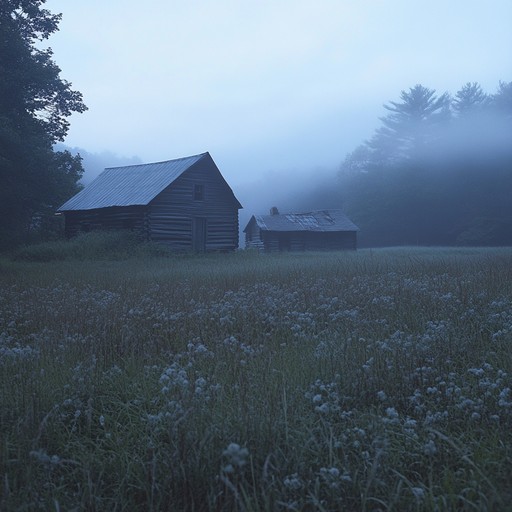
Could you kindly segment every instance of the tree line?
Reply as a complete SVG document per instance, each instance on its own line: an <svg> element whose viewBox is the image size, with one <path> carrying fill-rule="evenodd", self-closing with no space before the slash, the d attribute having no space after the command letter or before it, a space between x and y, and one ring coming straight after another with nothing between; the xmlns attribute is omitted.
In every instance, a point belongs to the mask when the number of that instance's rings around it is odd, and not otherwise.
<svg viewBox="0 0 512 512"><path fill-rule="evenodd" d="M419 85L401 92L400 101L391 101L383 106L387 112L374 134L344 159L339 175L342 200L345 211L361 229L360 242L364 246L407 245L512 245L512 83L500 82L494 95L484 92L478 83L467 83L453 96L447 93L437 95L435 90Z"/></svg>

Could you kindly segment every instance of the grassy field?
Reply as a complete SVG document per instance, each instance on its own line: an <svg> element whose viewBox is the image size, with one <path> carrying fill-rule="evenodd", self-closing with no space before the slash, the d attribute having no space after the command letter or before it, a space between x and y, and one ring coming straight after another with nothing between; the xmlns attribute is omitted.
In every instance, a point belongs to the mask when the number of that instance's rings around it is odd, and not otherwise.
<svg viewBox="0 0 512 512"><path fill-rule="evenodd" d="M93 260L80 251L54 262L49 251L0 260L0 510L174 511L345 510L511 510L512 498L512 249L412 249L402 248L339 253L264 255L247 252L223 255L165 257L157 252L141 252L134 257L106 254Z"/></svg>

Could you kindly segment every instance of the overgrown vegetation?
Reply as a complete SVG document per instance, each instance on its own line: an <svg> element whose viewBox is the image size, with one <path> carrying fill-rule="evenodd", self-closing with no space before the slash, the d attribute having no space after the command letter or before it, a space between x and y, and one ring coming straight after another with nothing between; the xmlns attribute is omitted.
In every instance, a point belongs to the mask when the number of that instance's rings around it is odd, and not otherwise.
<svg viewBox="0 0 512 512"><path fill-rule="evenodd" d="M2 261L0 265L0 468L3 476L0 509L6 510L505 510L511 501L512 422L512 250L452 250L396 249L347 253L264 255L248 252L190 257L34 263Z"/></svg>
<svg viewBox="0 0 512 512"><path fill-rule="evenodd" d="M81 234L68 240L63 239L24 246L12 251L11 258L15 260L24 261L42 262L72 260L120 260L139 257L166 256L171 256L170 251L163 246L155 243L141 242L138 238L136 233L128 231L98 231Z"/></svg>

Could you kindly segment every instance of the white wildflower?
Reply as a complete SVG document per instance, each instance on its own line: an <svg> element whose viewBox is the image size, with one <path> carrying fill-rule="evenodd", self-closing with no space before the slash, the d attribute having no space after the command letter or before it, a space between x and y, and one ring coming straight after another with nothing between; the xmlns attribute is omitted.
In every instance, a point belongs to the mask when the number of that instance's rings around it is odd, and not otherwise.
<svg viewBox="0 0 512 512"><path fill-rule="evenodd" d="M329 409L329 404L325 403L321 404L323 405L317 406L315 407L315 411L320 413L322 414L326 414L329 412L330 408Z"/></svg>
<svg viewBox="0 0 512 512"><path fill-rule="evenodd" d="M390 407L386 409L386 415L391 419L396 419L400 416L394 407Z"/></svg>
<svg viewBox="0 0 512 512"><path fill-rule="evenodd" d="M432 456L436 454L437 452L437 448L435 442L431 438L424 446L423 450L424 454L428 456Z"/></svg>
<svg viewBox="0 0 512 512"><path fill-rule="evenodd" d="M294 473L294 474L286 476L284 480L283 481L284 486L288 489L291 490L298 490L302 488L302 482L297 473Z"/></svg>
<svg viewBox="0 0 512 512"><path fill-rule="evenodd" d="M417 500L419 500L423 499L425 495L425 491L423 488L419 487L412 487L411 490L414 496Z"/></svg>
<svg viewBox="0 0 512 512"><path fill-rule="evenodd" d="M242 448L239 444L235 443L230 443L227 448L223 451L223 455L226 459L227 463L223 468L223 473L232 473L242 468L246 465L249 452L247 448Z"/></svg>

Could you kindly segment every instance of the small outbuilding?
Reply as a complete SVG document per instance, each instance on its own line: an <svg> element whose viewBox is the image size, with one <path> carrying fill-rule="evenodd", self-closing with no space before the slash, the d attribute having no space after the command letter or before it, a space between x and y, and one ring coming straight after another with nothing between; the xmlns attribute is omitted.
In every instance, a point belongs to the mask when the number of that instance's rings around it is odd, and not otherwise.
<svg viewBox="0 0 512 512"><path fill-rule="evenodd" d="M274 206L269 215L253 215L244 230L246 244L246 248L256 248L265 252L282 251L327 250L339 250L348 249L355 250L357 246L357 234L358 228L340 209L332 209L298 213L280 214Z"/></svg>
<svg viewBox="0 0 512 512"><path fill-rule="evenodd" d="M111 168L107 168L93 181L57 210L65 216L65 234L70 237L82 232L99 229L117 230L128 229L138 232L143 239L161 243L177 250L212 251L231 251L238 248L238 234L239 230L238 211L242 207L208 152L200 154L162 162Z"/></svg>

